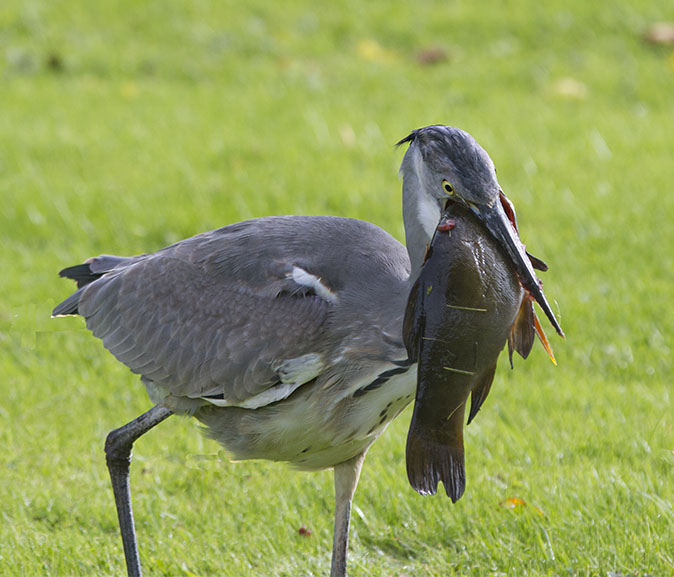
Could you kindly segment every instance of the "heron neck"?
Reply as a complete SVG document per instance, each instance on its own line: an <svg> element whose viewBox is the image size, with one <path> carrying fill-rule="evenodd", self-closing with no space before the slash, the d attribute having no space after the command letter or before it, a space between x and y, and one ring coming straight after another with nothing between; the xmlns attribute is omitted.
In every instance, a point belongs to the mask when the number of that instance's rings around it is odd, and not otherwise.
<svg viewBox="0 0 674 577"><path fill-rule="evenodd" d="M423 188L416 172L409 172L405 171L403 179L403 216L407 249L411 264L410 282L415 282L423 263L427 247L430 243L441 216L440 208L436 200L424 193Z"/></svg>

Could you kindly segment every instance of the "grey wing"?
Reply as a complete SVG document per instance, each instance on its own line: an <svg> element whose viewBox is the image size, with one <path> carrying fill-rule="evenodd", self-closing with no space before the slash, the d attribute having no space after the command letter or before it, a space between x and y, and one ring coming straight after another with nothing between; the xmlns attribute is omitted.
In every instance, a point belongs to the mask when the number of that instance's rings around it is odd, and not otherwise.
<svg viewBox="0 0 674 577"><path fill-rule="evenodd" d="M201 243L192 241L183 246L138 259L105 274L83 289L77 305L89 328L117 358L132 370L174 395L188 397L213 397L216 404L250 405L255 402L263 404L288 395L292 388L314 378L321 370L321 330L333 303L292 279L293 266L287 262L271 261L250 255L256 270L247 272L242 266L228 266L217 252L211 254L213 239ZM277 393L257 398L272 387L280 388Z"/></svg>
<svg viewBox="0 0 674 577"><path fill-rule="evenodd" d="M127 366L172 395L193 398L206 397L215 404L255 407L285 398L292 390L326 372L332 356L339 357L340 351L356 348L345 344L355 331L354 341L371 333L365 353L385 360L390 353L384 334L399 334L397 310L403 311L409 263L405 249L387 233L366 222L330 217L270 217L239 223L187 239L153 254L129 258L103 256L89 261L90 273L77 266L65 271L84 286L55 309L54 315L79 313L86 318L88 328Z"/></svg>

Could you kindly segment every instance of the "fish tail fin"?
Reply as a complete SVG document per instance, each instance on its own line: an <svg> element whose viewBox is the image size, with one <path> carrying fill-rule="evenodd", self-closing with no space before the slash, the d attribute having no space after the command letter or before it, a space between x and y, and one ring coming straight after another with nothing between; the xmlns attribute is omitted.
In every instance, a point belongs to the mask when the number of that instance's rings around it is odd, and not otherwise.
<svg viewBox="0 0 674 577"><path fill-rule="evenodd" d="M465 472L463 440L459 439L453 443L449 444L425 435L422 430L414 425L414 420L408 434L406 453L407 474L411 486L422 495L432 495L436 493L438 482L442 481L448 496L455 502L463 495L465 488Z"/></svg>

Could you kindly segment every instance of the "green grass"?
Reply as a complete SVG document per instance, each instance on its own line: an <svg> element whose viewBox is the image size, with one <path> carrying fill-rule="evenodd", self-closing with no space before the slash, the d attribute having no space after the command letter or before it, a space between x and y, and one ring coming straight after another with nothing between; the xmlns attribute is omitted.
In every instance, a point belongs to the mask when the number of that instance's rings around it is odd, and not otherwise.
<svg viewBox="0 0 674 577"><path fill-rule="evenodd" d="M49 319L50 309L73 289L55 273L96 253L132 254L149 251L198 232L254 216L283 213L334 214L371 220L402 239L398 167L402 154L391 146L412 128L441 121L468 129L493 156L502 186L515 204L527 247L551 265L544 282L569 338L564 342L551 336L560 366L552 367L540 346L511 372L503 362L490 397L466 436L468 486L465 497L454 506L445 497L421 498L406 483L403 446L410 412L404 413L370 451L355 501L350 562L353 576L543 575L566 576L674 576L674 412L670 398L674 325L674 49L645 43L641 35L651 22L674 19L669 0L597 2L578 0L486 2L282 2L46 2L9 0L0 4L0 458L0 575L121 575L124 563L102 449L106 433L150 407L142 385L85 331L81 319ZM142 559L147 575L326 575L329 569L333 499L331 473L296 473L272 463L230 463L218 446L202 437L193 421L173 419L140 440L131 474ZM435 64L419 64L420 53L438 48L447 58ZM528 504L512 510L499 505L511 497ZM311 530L310 538L298 535L302 524Z"/></svg>

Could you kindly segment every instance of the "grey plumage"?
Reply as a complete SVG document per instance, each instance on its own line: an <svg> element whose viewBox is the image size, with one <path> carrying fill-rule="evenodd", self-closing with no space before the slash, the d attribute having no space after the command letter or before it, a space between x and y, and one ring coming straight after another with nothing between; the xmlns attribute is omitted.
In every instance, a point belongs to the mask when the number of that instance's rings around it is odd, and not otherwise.
<svg viewBox="0 0 674 577"><path fill-rule="evenodd" d="M92 281L53 311L56 315L76 310L86 318L87 326L119 360L141 375L156 403L162 400L174 411L192 413L212 428L210 434L227 446L238 458L261 458L287 460L307 469L333 465L328 441L312 443L314 450L302 453L307 430L301 419L291 419L295 405L265 407L298 390L284 386L284 373L293 360L315 355L313 364L323 369L311 379L314 392L309 395L336 440L346 431L354 438L344 458L352 458L374 439L370 427L351 425L350 395L406 356L401 336L402 311L407 295L409 260L404 246L371 223L346 218L286 216L255 219L201 234L151 254L126 259L105 257L108 268L94 258L90 263ZM298 284L292 274L297 268L310 274L334 294L335 303L319 295L313 286ZM257 397L256 414L232 410L236 407L248 409ZM78 266L63 270L64 276L74 269L80 279L87 276ZM277 450L278 430L284 431L284 449ZM232 406L231 415L223 417L224 406L211 407L215 404ZM106 267L107 275L95 276Z"/></svg>

